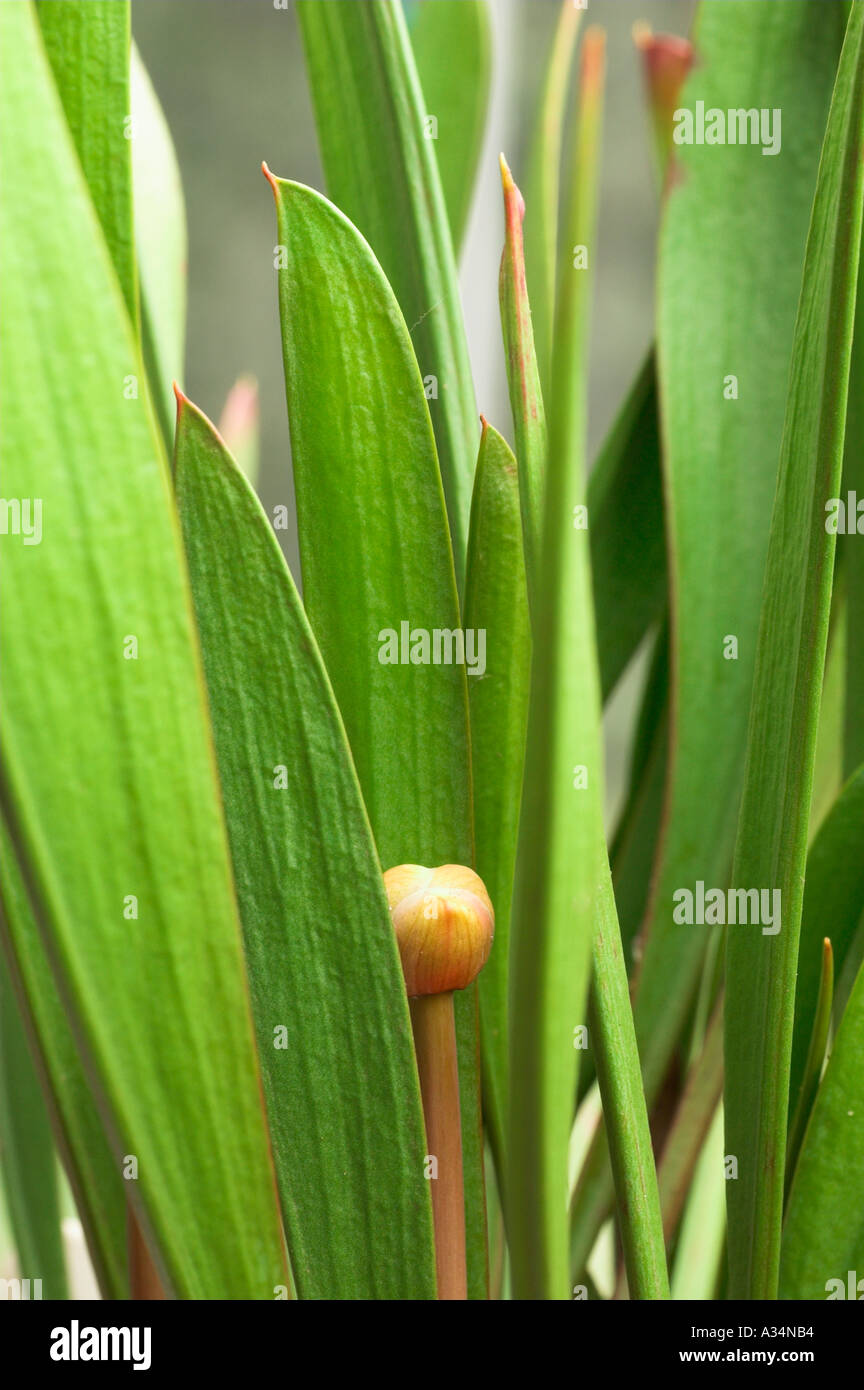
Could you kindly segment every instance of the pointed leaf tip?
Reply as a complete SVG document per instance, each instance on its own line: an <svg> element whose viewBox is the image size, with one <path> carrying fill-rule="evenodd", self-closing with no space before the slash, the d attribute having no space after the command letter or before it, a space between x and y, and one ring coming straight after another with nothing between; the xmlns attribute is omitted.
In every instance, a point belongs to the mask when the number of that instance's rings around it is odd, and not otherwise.
<svg viewBox="0 0 864 1390"><path fill-rule="evenodd" d="M581 79L584 95L588 97L594 95L602 85L605 77L606 56L606 32L601 26L591 26L585 33L582 47L581 64Z"/></svg>

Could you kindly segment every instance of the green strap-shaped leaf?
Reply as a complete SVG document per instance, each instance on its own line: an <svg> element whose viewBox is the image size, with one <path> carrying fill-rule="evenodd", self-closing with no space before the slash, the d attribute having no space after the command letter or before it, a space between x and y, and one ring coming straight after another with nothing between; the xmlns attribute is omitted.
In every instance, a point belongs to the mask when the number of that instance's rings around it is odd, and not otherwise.
<svg viewBox="0 0 864 1390"><path fill-rule="evenodd" d="M558 306L548 464L543 505L543 543L526 547L533 636L533 662L529 725L514 897L511 957L511 1050L508 1155L508 1227L516 1298L568 1298L568 1151L579 1056L575 1030L584 1025L591 952L598 852L602 837L602 767L599 744L600 701L595 652L588 537L584 516L586 342L588 295L585 272L573 270L564 280ZM595 36L583 65L580 120L568 222L568 234L581 245L593 242L603 65L602 48ZM537 575L531 575L532 555L540 562Z"/></svg>
<svg viewBox="0 0 864 1390"><path fill-rule="evenodd" d="M860 969L818 1092L803 1143L790 1194L783 1234L779 1295L782 1299L860 1298L864 1287L860 1282L864 1260L864 1213L858 1197L864 1185L864 1081L860 1059L864 1056L864 967Z"/></svg>
<svg viewBox="0 0 864 1390"><path fill-rule="evenodd" d="M39 0L37 8L43 39L67 121L133 325L138 324L138 287L133 229L132 166L132 131L130 119L129 58L131 37L129 0Z"/></svg>
<svg viewBox="0 0 864 1390"><path fill-rule="evenodd" d="M0 370L7 496L25 500L23 532L4 537L3 707L0 795L42 936L109 1122L115 1159L139 1175L125 1189L143 1219L168 1288L181 1297L269 1297L286 1276L232 883L180 539L163 455L145 393L129 399L123 385L140 363L116 277L66 126L30 4L0 6L0 139L4 174L0 216L0 278L4 302Z"/></svg>
<svg viewBox="0 0 864 1390"><path fill-rule="evenodd" d="M186 279L187 245L185 207L179 169L167 121L137 48L133 43L131 54L132 173L134 198L134 230L140 282L143 350L155 401L169 439L173 442L174 416L173 381L183 378L186 319Z"/></svg>
<svg viewBox="0 0 864 1390"><path fill-rule="evenodd" d="M0 815L0 921L31 1038L34 1045L57 1144L81 1220L92 1263L104 1298L128 1298L125 1194L119 1167L113 1156L77 1048L14 855L5 820Z"/></svg>
<svg viewBox="0 0 864 1390"><path fill-rule="evenodd" d="M834 987L834 961L830 939L826 937L823 942L821 979L810 1042L803 1067L801 1082L797 1096L790 1090L790 1117L786 1150L786 1182L787 1192L793 1176L803 1135L815 1100L827 1054L830 1037Z"/></svg>
<svg viewBox="0 0 864 1390"><path fill-rule="evenodd" d="M383 868L405 863L473 862L471 787L465 665L444 662L444 637L459 627L456 585L435 444L416 357L397 301L368 245L343 214L318 193L290 182L272 179L284 265L279 274L280 307L304 600L342 714ZM470 1291L481 1297L486 1283L475 988L456 994L463 1118ZM435 632L439 632L438 663L433 662Z"/></svg>
<svg viewBox="0 0 864 1390"><path fill-rule="evenodd" d="M435 150L454 248L458 253L465 231L483 139L491 79L491 32L487 0L421 0L409 17L410 37L424 99L424 115L436 117Z"/></svg>
<svg viewBox="0 0 864 1390"><path fill-rule="evenodd" d="M837 75L812 212L794 346L780 468L767 558L743 796L733 871L735 888L770 890L780 897L774 932L753 925L728 929L726 958L725 1075L726 1148L738 1159L738 1180L728 1184L730 1297L776 1298L783 1196L788 1092L797 963L815 741L829 621L835 539L825 529L825 499L836 495L840 482L864 195L864 5L856 3L852 12Z"/></svg>
<svg viewBox="0 0 864 1390"><path fill-rule="evenodd" d="M15 996L6 960L0 950L0 1166L17 1253L20 1278L41 1281L41 1296L50 1299L68 1298L60 1224L56 1163L52 1133L39 1081L32 1058L19 1005Z"/></svg>
<svg viewBox="0 0 864 1390"><path fill-rule="evenodd" d="M558 267L558 248L562 149L568 97L576 45L582 18L582 8L563 0L546 67L536 126L532 136L525 184L528 218L525 235L525 257L528 289L531 301L540 378L544 394L549 395Z"/></svg>
<svg viewBox="0 0 864 1390"><path fill-rule="evenodd" d="M271 526L249 486L206 417L180 396L175 477L203 653L252 994L270 1126L294 1278L300 1297L324 1299L435 1299L435 1264L429 1183L424 1175L425 1134L404 982L379 864L344 732L321 657ZM223 554L225 536L232 536L231 553Z"/></svg>
<svg viewBox="0 0 864 1390"><path fill-rule="evenodd" d="M838 981L856 937L864 906L864 863L860 852L864 837L864 768L860 768L849 780L811 845L808 856L801 924L795 1004L795 1016L790 1074L790 1100L795 1105L800 1088L820 995L824 937L830 937L834 961L834 976Z"/></svg>
<svg viewBox="0 0 864 1390"><path fill-rule="evenodd" d="M594 979L590 997L589 1024L617 1202L618 1219L630 1297L634 1299L668 1300L669 1288L659 1190L641 1074L626 968L608 864L604 854L599 877L593 946Z"/></svg>
<svg viewBox="0 0 864 1390"><path fill-rule="evenodd" d="M485 632L485 670L469 683L475 819L476 865L495 906L495 935L493 951L478 981L484 1085L484 1111L501 1183L506 1182L505 1117L508 1082L508 995L510 916L526 736L530 674L530 629L516 460L503 437L489 425L484 425L476 470L469 541L465 607L466 628Z"/></svg>
<svg viewBox="0 0 864 1390"><path fill-rule="evenodd" d="M638 374L592 470L588 488L588 499L593 585L596 597L597 647L603 700L607 699L650 626L660 618L664 610L667 586L662 485L654 355L650 353Z"/></svg>
<svg viewBox="0 0 864 1390"><path fill-rule="evenodd" d="M422 94L399 0L371 0L358 4L321 4L314 0L298 0L297 8L306 54L328 194L368 240L395 293L410 332L427 390L449 514L458 584L463 582L473 472L476 456L477 420L470 364L461 313L455 259L433 140L425 138Z"/></svg>
<svg viewBox="0 0 864 1390"><path fill-rule="evenodd" d="M656 1094L692 1000L709 932L673 921L673 893L702 879L710 888L727 886L742 773L759 606L807 222L843 22L842 6L812 1L790 6L732 1L701 6L694 38L699 56L682 94L681 108L781 110L782 149L772 157L753 144L676 144L677 167L670 180L660 249L658 356L672 599L672 707L676 712L662 837L637 984L636 1015L648 1100Z"/></svg>

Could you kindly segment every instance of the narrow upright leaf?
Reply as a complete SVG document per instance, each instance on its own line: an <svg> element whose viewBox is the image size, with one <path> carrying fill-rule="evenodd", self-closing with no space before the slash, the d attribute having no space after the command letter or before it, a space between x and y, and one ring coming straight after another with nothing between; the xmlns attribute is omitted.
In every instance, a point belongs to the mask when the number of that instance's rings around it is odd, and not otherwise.
<svg viewBox="0 0 864 1390"><path fill-rule="evenodd" d="M795 1014L790 1072L790 1098L794 1106L800 1089L820 998L824 939L830 936L834 965L834 976L838 983L853 949L864 908L864 865L860 851L864 836L864 768L860 768L848 781L809 849L802 912L795 998Z"/></svg>
<svg viewBox="0 0 864 1390"><path fill-rule="evenodd" d="M500 434L484 422L476 473L469 540L465 609L466 629L484 634L485 670L469 684L473 780L475 801L476 866L495 906L495 936L492 953L478 981L484 1085L484 1109L501 1185L505 1180L505 1116L508 1088L508 989L511 903L527 724L531 642L516 459Z"/></svg>
<svg viewBox="0 0 864 1390"><path fill-rule="evenodd" d="M16 1245L19 1278L40 1281L41 1296L47 1299L68 1298L61 1235L54 1142L45 1104L6 961L0 951L0 1169Z"/></svg>
<svg viewBox="0 0 864 1390"><path fill-rule="evenodd" d="M707 108L765 110L773 122L776 156L753 144L676 144L660 246L658 352L671 592L671 708L674 712L665 805L651 900L642 931L642 958L636 984L637 1028L649 1102L655 1097L690 1008L711 929L675 923L673 894L696 883L727 887L741 783L760 599L807 225L844 17L841 5L814 0L778 5L731 1L700 6L693 38L698 56L678 104L692 114L701 100Z"/></svg>
<svg viewBox="0 0 864 1390"><path fill-rule="evenodd" d="M729 929L727 947L726 1030L726 1148L738 1159L739 1179L728 1186L730 1297L775 1298L780 1247L789 1076L797 962L815 740L829 619L835 539L825 529L824 499L836 495L840 482L864 195L864 4L854 4L837 75L814 200L794 346L780 468L766 567L744 787L733 873L735 887L771 889L782 905L773 934L752 926Z"/></svg>
<svg viewBox="0 0 864 1390"><path fill-rule="evenodd" d="M532 137L525 188L529 211L525 251L528 289L533 309L540 379L545 393L549 392L558 267L558 244L562 150L568 93L583 9L568 0L563 0L549 56L541 95L537 124Z"/></svg>
<svg viewBox="0 0 864 1390"><path fill-rule="evenodd" d="M510 1095L508 1159L509 1227L516 1297L568 1298L568 1152L577 1070L576 1029L584 1025L592 939L595 869L601 836L602 772L598 735L600 703L596 664L587 530L584 526L585 464L585 359L588 295L585 272L572 269L564 279L558 307L548 465L543 512L543 545L533 547L540 567L532 592L533 665L527 754L520 826L512 934ZM593 243L595 181L604 62L601 36L593 34L583 63L579 138L575 155L569 228L580 243Z"/></svg>
<svg viewBox="0 0 864 1390"><path fill-rule="evenodd" d="M444 643L458 643L459 614L452 555L434 439L416 357L396 299L367 243L339 210L313 190L270 176L276 202L279 242L285 253L279 280L283 349L305 605L342 713L383 869L403 863L473 863L473 842L466 667L444 659ZM486 1267L475 987L457 994L470 1292L485 1298Z"/></svg>
<svg viewBox="0 0 864 1390"><path fill-rule="evenodd" d="M132 128L130 124L129 54L131 38L129 0L39 0L37 10L43 39L67 121L133 325L138 324L138 288L133 227L132 174Z"/></svg>
<svg viewBox="0 0 864 1390"><path fill-rule="evenodd" d="M74 1198L99 1286L105 1299L125 1299L129 1293L126 1263L126 1209L123 1178L112 1151L66 1015L15 856L5 819L0 814L0 922L29 1031L38 1059L38 1068L52 1123L55 1140Z"/></svg>
<svg viewBox="0 0 864 1390"><path fill-rule="evenodd" d="M186 321L187 242L185 208L179 168L167 121L137 48L133 42L131 56L132 173L134 200L134 226L140 285L143 350L155 401L169 439L173 442L174 414L173 381L183 377Z"/></svg>
<svg viewBox="0 0 864 1390"><path fill-rule="evenodd" d="M298 9L329 196L367 238L393 289L412 337L431 412L448 509L458 584L463 582L476 438L476 411L471 371L461 312L455 258L445 202L416 68L399 0L370 0L362 4L322 4L314 0L298 0Z"/></svg>
<svg viewBox="0 0 864 1390"><path fill-rule="evenodd" d="M859 1281L864 1263L864 1219L860 1202L849 1197L860 1193L864 1184L864 1089L861 1060L864 1050L864 970L862 966L843 1016L806 1130L790 1194L783 1235L779 1296L784 1299L860 1298L864 1287Z"/></svg>
<svg viewBox="0 0 864 1390"><path fill-rule="evenodd" d="M271 1298L286 1275L233 889L180 538L169 489L168 470L145 394L130 398L123 388L139 361L128 313L57 96L32 5L0 5L0 151L4 171L0 216L0 279L4 303L0 347L0 405L4 429L4 490L31 503L27 534L4 536L0 798L48 955L109 1125L118 1173L125 1164L127 1197L138 1211L167 1287L179 1297Z"/></svg>
<svg viewBox="0 0 864 1390"><path fill-rule="evenodd" d="M434 1299L435 1272L429 1183L425 1177L423 1120L403 977L380 869L344 732L323 663L272 528L249 486L205 416L179 395L175 479L205 664L276 1166L294 1277L300 1297L323 1299ZM229 556L221 552L227 534L234 538Z"/></svg>
<svg viewBox="0 0 864 1390"><path fill-rule="evenodd" d="M491 79L491 28L487 0L419 0L411 19L410 36L424 100L424 116L435 118L435 150L454 248L458 254L466 226L483 139Z"/></svg>

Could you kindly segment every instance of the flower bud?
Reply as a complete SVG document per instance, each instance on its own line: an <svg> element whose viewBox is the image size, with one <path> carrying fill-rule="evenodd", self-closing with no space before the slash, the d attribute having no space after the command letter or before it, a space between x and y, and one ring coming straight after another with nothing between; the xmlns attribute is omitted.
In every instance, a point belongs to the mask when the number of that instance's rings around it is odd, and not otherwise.
<svg viewBox="0 0 864 1390"><path fill-rule="evenodd" d="M452 864L430 869L417 865L409 864L392 868L384 873L384 882L398 944L407 992L410 997L437 994L465 988L473 982L488 958L494 931L494 911L482 881L472 869Z"/></svg>

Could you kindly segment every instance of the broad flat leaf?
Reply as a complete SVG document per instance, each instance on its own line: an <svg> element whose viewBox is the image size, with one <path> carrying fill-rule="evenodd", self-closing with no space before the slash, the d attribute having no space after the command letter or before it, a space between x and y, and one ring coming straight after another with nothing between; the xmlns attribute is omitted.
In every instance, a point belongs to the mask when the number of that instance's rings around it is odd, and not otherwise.
<svg viewBox="0 0 864 1390"><path fill-rule="evenodd" d="M430 1186L424 1174L425 1135L405 987L380 868L339 714L321 657L272 528L248 484L205 416L179 396L175 478L205 665L273 1146L293 1274L300 1297L320 1299L419 1299L436 1297Z"/></svg>
<svg viewBox="0 0 864 1390"><path fill-rule="evenodd" d="M801 923L795 1003L795 1015L790 1074L790 1096L792 1105L797 1098L813 1028L819 994L824 937L831 938L835 978L839 979L856 936L864 905L864 866L860 848L864 840L864 768L860 768L849 780L811 845L808 856Z"/></svg>
<svg viewBox="0 0 864 1390"><path fill-rule="evenodd" d="M181 1297L271 1297L286 1278L236 909L178 525L172 507L168 469L145 395L127 400L123 379L137 372L138 358L125 304L64 119L31 5L0 6L0 130L4 176L0 215L0 276L4 301L0 385L8 495L40 499L44 532L37 546L21 534L4 537L3 707L0 794L17 855L23 863L37 923L110 1124L116 1162L134 1154L139 1178L125 1189L141 1215L168 1287Z"/></svg>
<svg viewBox="0 0 864 1390"><path fill-rule="evenodd" d="M186 318L186 279L187 245L185 208L178 164L167 122L139 52L133 42L131 54L132 173L134 200L134 230L140 282L143 350L156 404L173 442L174 412L173 381L183 377Z"/></svg>
<svg viewBox="0 0 864 1390"><path fill-rule="evenodd" d="M673 922L673 893L701 881L722 888L728 881L742 773L761 589L806 231L843 21L842 8L834 3L769 4L732 1L701 6L694 37L698 58L680 99L682 107L782 109L782 151L771 157L752 145L677 145L660 247L658 358L672 595L671 707L676 713L662 835L637 982L636 1019L648 1100L655 1096L690 1007L710 932ZM723 657L728 637L737 638L737 660Z"/></svg>
<svg viewBox="0 0 864 1390"><path fill-rule="evenodd" d="M42 1281L42 1298L65 1299L68 1295L61 1237L56 1165L52 1133L19 1006L4 956L0 951L0 1167L17 1253L19 1278Z"/></svg>
<svg viewBox="0 0 864 1390"><path fill-rule="evenodd" d="M485 883L495 909L495 935L492 953L478 981L484 1084L484 1112L501 1182L506 1179L505 1118L508 1081L508 981L510 917L527 724L531 642L516 461L505 440L490 425L484 425L476 470L469 539L465 608L466 628L485 632L486 672L470 679L469 688L477 871Z"/></svg>
<svg viewBox="0 0 864 1390"><path fill-rule="evenodd" d="M483 138L491 79L491 29L487 0L420 0L409 17L410 37L423 96L424 115L436 116L435 150L454 248L458 253L466 227Z"/></svg>
<svg viewBox="0 0 864 1390"><path fill-rule="evenodd" d="M779 891L782 910L781 930L767 936L757 925L727 931L725 1076L726 1149L737 1156L739 1176L728 1188L730 1298L776 1298L783 1196L788 1093L797 964L816 731L828 633L835 540L825 529L824 499L836 495L840 482L864 195L864 5L854 5L837 76L815 194L796 329L780 467L766 567L743 795L733 873L733 886Z"/></svg>
<svg viewBox="0 0 864 1390"><path fill-rule="evenodd" d="M463 583L472 482L477 444L477 419L470 364L461 313L455 258L433 140L424 137L422 93L399 0L369 0L362 4L321 4L314 0L298 0L297 9L305 49L328 194L369 242L395 293L410 332L422 375L426 381L449 517L458 583Z"/></svg>
<svg viewBox="0 0 864 1390"><path fill-rule="evenodd" d="M128 1298L126 1246L126 1207L123 1180L109 1145L50 966L11 845L4 819L0 816L0 921L13 965L12 975L19 981L18 997L26 1003L26 1013L55 1132L55 1138L83 1227L90 1256L104 1298Z"/></svg>
<svg viewBox="0 0 864 1390"><path fill-rule="evenodd" d="M806 1131L790 1194L783 1235L779 1298L819 1300L830 1296L861 1299L860 1271L864 1268L864 1217L858 1197L864 1184L864 1078L860 1061L864 1052L864 967L860 971L836 1037ZM849 1271L854 1271L854 1290L849 1289Z"/></svg>
<svg viewBox="0 0 864 1390"><path fill-rule="evenodd" d="M567 1210L569 1142L578 1063L574 1029L584 1025L593 928L596 867L602 836L602 763L599 744L600 701L594 638L588 530L579 524L585 496L585 381L588 287L585 271L573 269L563 280L557 310L548 464L543 505L543 542L527 546L534 660L512 926L511 1050L508 1158L508 1229L516 1298L562 1299L569 1296ZM593 245L600 114L604 65L601 34L587 47L580 87L580 120L568 219L568 241ZM537 577L530 574L532 554L539 561Z"/></svg>
<svg viewBox="0 0 864 1390"><path fill-rule="evenodd" d="M459 625L456 585L435 444L416 357L397 301L367 243L337 208L309 188L272 178L284 264L279 276L280 309L304 600L345 725L382 865L472 863L473 841L465 665L446 663L442 637L434 664L433 633L455 632ZM466 1218L469 1246L469 1291L482 1297L486 1279L479 1110L476 987L456 994L466 1171ZM411 633L418 633L411 662Z"/></svg>
<svg viewBox="0 0 864 1390"><path fill-rule="evenodd" d="M133 325L138 323L138 289L133 228L132 169L129 80L130 8L128 0L39 0L37 11L43 39L67 121Z"/></svg>

